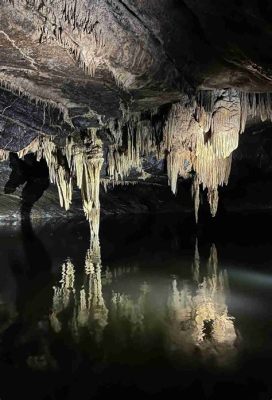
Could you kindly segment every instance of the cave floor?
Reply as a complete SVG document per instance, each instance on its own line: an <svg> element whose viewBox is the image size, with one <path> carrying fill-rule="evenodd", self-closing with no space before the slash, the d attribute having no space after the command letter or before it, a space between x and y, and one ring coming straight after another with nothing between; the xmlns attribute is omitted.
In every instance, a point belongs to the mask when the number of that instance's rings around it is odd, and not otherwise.
<svg viewBox="0 0 272 400"><path fill-rule="evenodd" d="M32 226L28 220L18 224L4 224L0 226L1 277L0 282L0 397L4 400L17 399L18 387L23 397L30 399L87 399L117 396L121 398L165 398L174 394L186 399L229 399L231 395L241 399L270 399L272 395L271 371L272 351L272 238L265 233L272 223L272 214L263 213L249 216L231 214L194 227L190 215L182 216L172 215L112 217L101 220L100 241L90 243L87 224L82 220L39 223Z"/></svg>

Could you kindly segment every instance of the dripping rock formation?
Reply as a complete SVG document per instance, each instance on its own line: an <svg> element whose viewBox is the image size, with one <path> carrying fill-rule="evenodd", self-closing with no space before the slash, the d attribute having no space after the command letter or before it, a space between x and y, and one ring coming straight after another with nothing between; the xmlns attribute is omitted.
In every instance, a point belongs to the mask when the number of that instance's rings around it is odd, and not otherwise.
<svg viewBox="0 0 272 400"><path fill-rule="evenodd" d="M160 212L172 210L189 210L194 206L195 218L198 222L200 204L208 205L213 217L219 209L240 208L272 207L269 192L271 170L272 87L271 16L272 6L269 1L243 0L214 1L140 0L0 0L0 151L1 187L0 206L2 218L19 218L22 214L22 203L27 204L33 217L77 215L84 211L93 235L98 235L101 208L103 213L138 212ZM64 211L58 208L58 200Z"/></svg>

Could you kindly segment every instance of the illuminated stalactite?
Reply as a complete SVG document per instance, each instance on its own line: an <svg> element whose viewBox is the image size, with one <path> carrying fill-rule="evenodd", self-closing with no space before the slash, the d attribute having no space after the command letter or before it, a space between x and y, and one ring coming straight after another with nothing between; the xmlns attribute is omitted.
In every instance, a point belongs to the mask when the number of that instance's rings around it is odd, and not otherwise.
<svg viewBox="0 0 272 400"><path fill-rule="evenodd" d="M34 141L17 153L20 159L30 152L36 153L38 160L44 157L49 167L50 182L57 184L61 206L68 210L72 204L73 182L74 180L81 191L85 215L90 224L92 234L98 235L100 210L99 197L99 183L104 186L105 191L110 187L121 185L135 184L152 176L145 169L144 159L151 157L159 161L166 158L168 179L172 192L176 194L178 178L186 179L192 177L192 195L194 203L196 222L198 218L198 211L200 203L200 189L206 190L212 216L216 214L218 206L218 188L228 183L231 168L232 154L238 145L240 135L244 130L248 118L272 119L272 95L268 93L241 93L231 88L231 90L223 90L203 91L194 96L183 95L181 101L172 105L165 122L165 114L160 114L158 109L150 110L146 113L132 112L122 106L123 116L118 120L111 120L101 129L106 129L109 141L105 148L106 175L100 180L100 172L104 161L101 140L97 139L96 128L89 129L85 142L69 137L65 146L58 146L53 139L41 133ZM4 161L8 160L9 150L1 149L0 160ZM159 129L154 121L160 121ZM63 110L63 118L68 113Z"/></svg>
<svg viewBox="0 0 272 400"><path fill-rule="evenodd" d="M196 222L198 219L199 197L199 184L203 189L207 189L207 196L212 216L216 214L218 206L218 186L227 185L231 169L232 153L239 145L239 135L244 132L248 117L258 118L262 121L272 120L272 93L242 93L232 89L230 90L217 90L200 92L195 100L184 96L180 103L173 104L164 130L164 146L167 150L167 167L169 183L173 193L177 193L177 177L187 178L193 170L195 174L192 187L195 210Z"/></svg>
<svg viewBox="0 0 272 400"><path fill-rule="evenodd" d="M46 161L49 171L50 182L57 185L59 195L60 205L65 208L65 211L69 209L72 202L72 177L68 170L65 167L64 160L61 160L61 156L57 147L54 142L52 138L46 136L42 136L40 140L40 144L39 148L37 152L37 159L38 161L43 157Z"/></svg>
<svg viewBox="0 0 272 400"><path fill-rule="evenodd" d="M33 103L43 109L44 117L46 112L50 114L50 112L58 111L59 117L61 116L64 122L71 127L73 127L73 124L70 118L68 109L69 103L68 101L64 99L55 92L49 91L44 88L41 92L41 88L28 80L28 79L20 77L11 77L3 71L0 71L0 87L10 92L19 97L24 97L28 101ZM37 131L42 134L43 133L42 129Z"/></svg>
<svg viewBox="0 0 272 400"><path fill-rule="evenodd" d="M187 98L182 102L173 105L166 124L164 132L164 143L163 148L166 148L167 152L167 168L169 184L173 193L176 194L177 190L177 181L179 175L184 178L188 178L192 168L192 149L195 145L196 136L201 130L200 126L197 123L192 117L194 110L192 102Z"/></svg>
<svg viewBox="0 0 272 400"><path fill-rule="evenodd" d="M125 89L135 86L135 82L138 76L145 74L152 66L154 62L154 57L149 50L144 40L139 37L135 40L133 53L128 58L126 47L131 42L127 39L117 23L113 20L109 20L111 8L106 2L100 8L96 0L85 0L81 1L73 0L55 0L52 4L52 0L17 0L15 1L3 0L20 10L21 15L32 16L32 25L41 43L57 44L66 50L73 59L85 73L93 77L99 68L107 69L114 78L116 83L120 88ZM112 35L116 36L116 32L121 35L121 39L124 44L121 48L118 41L112 41ZM111 29L107 29L107 24L111 24ZM116 57L121 59L116 62ZM141 31L145 34L145 29ZM161 56L165 56L163 52Z"/></svg>
<svg viewBox="0 0 272 400"><path fill-rule="evenodd" d="M3 161L7 161L9 158L9 151L3 150L1 148L0 153L0 159L1 163Z"/></svg>
<svg viewBox="0 0 272 400"><path fill-rule="evenodd" d="M79 151L76 145L74 149L75 155L72 161L72 170L76 171L77 185L81 191L81 193L85 215L90 224L92 233L98 236L100 217L100 202L99 198L100 180L100 173L103 163L102 142L96 138L96 130L90 130L90 135L84 142L84 147L83 151Z"/></svg>
<svg viewBox="0 0 272 400"><path fill-rule="evenodd" d="M124 181L133 169L139 174L143 174L142 160L144 156L147 156L153 153L158 153L158 148L155 135L154 128L151 123L151 120L141 120L141 113L131 113L128 111L124 111L123 117L118 121L113 121L109 125L109 129L114 140L114 144L110 144L107 157L108 173L109 179L113 182Z"/></svg>
<svg viewBox="0 0 272 400"><path fill-rule="evenodd" d="M38 151L40 143L39 137L37 137L28 145L24 148L17 152L13 152L18 155L18 157L22 159L26 154L31 153L35 153ZM2 149L0 149L0 162L5 161L6 161L9 159L10 151Z"/></svg>
<svg viewBox="0 0 272 400"><path fill-rule="evenodd" d="M179 103L172 106L164 132L164 142L168 153L167 158L167 165L169 184L174 194L177 192L177 181L178 177L188 178L193 170L195 174L192 188L195 207L196 222L198 218L199 198L199 185L202 185L203 189L207 189L209 203L212 215L216 214L218 203L218 187L228 183L231 165L231 154L238 147L241 119L240 97L238 92L233 90L229 91L224 90L220 91L215 91L211 94L200 98L198 103L186 97Z"/></svg>
<svg viewBox="0 0 272 400"><path fill-rule="evenodd" d="M94 235L98 235L99 230L100 214L99 187L100 189L100 171L103 164L103 160L102 145L101 141L96 138L96 129L90 129L87 137L81 145L75 143L71 137L62 151L57 147L52 138L48 137L41 137L40 144L37 154L38 161L42 157L46 160L49 170L50 181L57 185L59 194L60 203L67 211L72 203L73 183L73 177L75 177L77 185L81 192L84 212L86 217L90 224L91 232Z"/></svg>

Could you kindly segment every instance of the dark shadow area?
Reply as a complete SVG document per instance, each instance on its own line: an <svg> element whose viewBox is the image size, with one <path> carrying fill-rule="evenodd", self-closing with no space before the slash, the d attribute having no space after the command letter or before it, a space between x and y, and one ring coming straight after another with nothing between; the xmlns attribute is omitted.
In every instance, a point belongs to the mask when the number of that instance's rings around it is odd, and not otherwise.
<svg viewBox="0 0 272 400"><path fill-rule="evenodd" d="M32 299L32 294L38 293L48 282L50 278L51 264L51 258L42 242L34 232L31 221L31 210L35 203L40 199L44 192L49 186L49 177L48 168L44 159L38 162L34 154L28 154L23 159L19 159L18 154L10 153L10 166L12 170L8 181L5 186L5 193L14 193L19 186L24 185L22 192L21 207L21 234L24 253L24 260L12 260L12 269L16 277L18 288L18 308L25 307L25 303L27 299Z"/></svg>
<svg viewBox="0 0 272 400"><path fill-rule="evenodd" d="M49 185L48 169L44 160L38 162L33 154L29 154L22 160L15 154L10 153L10 166L12 170L8 181L5 186L5 193L14 193L19 186L23 185L21 204L21 224L19 245L9 257L10 268L14 275L16 283L16 309L18 314L15 321L3 334L1 340L1 349L0 372L4 380L1 390L1 397L8 393L14 396L18 389L17 385L24 387L24 382L28 381L29 372L25 370L26 363L44 362L40 354L47 354L47 344L43 338L48 326L44 320L45 311L49 306L52 276L51 272L52 266L51 258L42 241L36 234L31 223L31 211L34 205L41 197ZM15 375L16 384L14 388L9 384ZM32 357L33 353L38 354L37 359ZM22 248L21 259L19 249L22 244ZM14 365L18 373L14 373Z"/></svg>

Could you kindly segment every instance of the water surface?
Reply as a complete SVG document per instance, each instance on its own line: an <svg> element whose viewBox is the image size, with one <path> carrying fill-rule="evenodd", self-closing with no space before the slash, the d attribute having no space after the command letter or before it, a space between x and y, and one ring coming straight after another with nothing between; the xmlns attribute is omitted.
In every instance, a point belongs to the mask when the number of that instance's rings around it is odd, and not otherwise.
<svg viewBox="0 0 272 400"><path fill-rule="evenodd" d="M29 222L1 227L0 234L1 277L0 282L0 364L1 372L0 397L4 400L17 398L19 392L29 399L88 399L108 396L154 398L176 395L186 399L224 399L233 396L250 399L270 399L272 395L271 373L272 345L271 303L272 275L272 240L265 235L263 227L271 225L271 216L231 216L218 222L193 228L190 220L180 216L162 215L106 219L102 222L100 240L90 243L86 221L80 221L39 224L33 228Z"/></svg>

